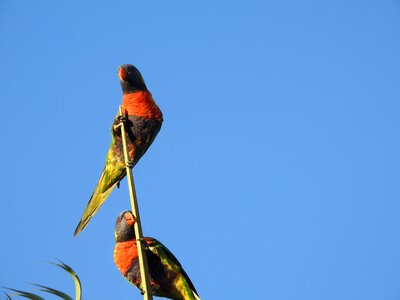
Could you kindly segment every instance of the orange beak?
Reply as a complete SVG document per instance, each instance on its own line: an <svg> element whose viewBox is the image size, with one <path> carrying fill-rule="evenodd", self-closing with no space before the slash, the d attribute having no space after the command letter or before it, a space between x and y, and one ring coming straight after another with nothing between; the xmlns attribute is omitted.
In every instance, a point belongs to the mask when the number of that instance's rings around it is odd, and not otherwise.
<svg viewBox="0 0 400 300"><path fill-rule="evenodd" d="M118 71L118 76L121 81L126 81L127 76L127 72L122 68L119 68Z"/></svg>
<svg viewBox="0 0 400 300"><path fill-rule="evenodd" d="M134 216L132 215L134 214L126 214L125 217L125 219L128 224L128 225L132 227L134 225L135 221L136 221Z"/></svg>

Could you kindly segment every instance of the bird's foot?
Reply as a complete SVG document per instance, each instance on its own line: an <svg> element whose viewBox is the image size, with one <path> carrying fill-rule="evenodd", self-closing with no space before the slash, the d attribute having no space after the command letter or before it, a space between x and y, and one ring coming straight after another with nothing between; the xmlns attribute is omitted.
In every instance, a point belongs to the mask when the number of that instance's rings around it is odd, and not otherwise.
<svg viewBox="0 0 400 300"><path fill-rule="evenodd" d="M120 128L122 125L122 123L117 123L119 124L113 124L113 126L112 127L114 132L120 132Z"/></svg>
<svg viewBox="0 0 400 300"><path fill-rule="evenodd" d="M120 124L122 123L126 123L127 122L127 118L126 115L120 115L118 116L117 117L117 118Z"/></svg>
<svg viewBox="0 0 400 300"><path fill-rule="evenodd" d="M120 127L124 124L126 124L127 120L127 117L124 115L118 115L115 119L113 125L113 129L115 132L119 132L120 131Z"/></svg>
<svg viewBox="0 0 400 300"><path fill-rule="evenodd" d="M155 293L152 289L149 293L149 294L154 296L155 294ZM145 293L142 289L140 293L142 294L140 295L142 295L146 294Z"/></svg>
<svg viewBox="0 0 400 300"><path fill-rule="evenodd" d="M132 159L130 160L125 161L125 166L131 168L133 168L134 164L134 160Z"/></svg>
<svg viewBox="0 0 400 300"><path fill-rule="evenodd" d="M155 294L155 290L158 290L160 287L160 285L152 281L151 281L150 285L151 287L150 294L154 295Z"/></svg>

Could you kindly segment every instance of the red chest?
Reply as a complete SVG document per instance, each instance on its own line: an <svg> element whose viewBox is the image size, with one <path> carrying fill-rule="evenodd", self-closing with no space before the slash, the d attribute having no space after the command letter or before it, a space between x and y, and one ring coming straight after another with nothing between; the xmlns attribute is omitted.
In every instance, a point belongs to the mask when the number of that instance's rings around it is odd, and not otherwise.
<svg viewBox="0 0 400 300"><path fill-rule="evenodd" d="M118 268L121 273L125 276L127 272L132 265L133 261L137 259L138 257L138 253L136 243L135 241L125 241L127 242L122 242L116 243L114 250L114 261Z"/></svg>
<svg viewBox="0 0 400 300"><path fill-rule="evenodd" d="M140 117L162 119L162 113L156 104L152 97L151 93L147 91L139 91L137 92L123 95L122 107L123 111L127 112L128 115L132 115Z"/></svg>

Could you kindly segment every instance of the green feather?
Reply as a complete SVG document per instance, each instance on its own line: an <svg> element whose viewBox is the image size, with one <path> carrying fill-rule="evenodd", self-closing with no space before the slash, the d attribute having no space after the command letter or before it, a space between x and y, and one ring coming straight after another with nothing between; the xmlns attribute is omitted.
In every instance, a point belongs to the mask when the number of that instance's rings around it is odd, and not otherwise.
<svg viewBox="0 0 400 300"><path fill-rule="evenodd" d="M200 300L200 299L194 286L190 279L182 267L181 263L177 259L168 248L156 239L152 239L152 240L149 246L149 250L156 254L161 260L161 263L173 272L180 275L176 281L176 288L180 289L179 286L186 291L186 294L190 296L193 300L197 299Z"/></svg>

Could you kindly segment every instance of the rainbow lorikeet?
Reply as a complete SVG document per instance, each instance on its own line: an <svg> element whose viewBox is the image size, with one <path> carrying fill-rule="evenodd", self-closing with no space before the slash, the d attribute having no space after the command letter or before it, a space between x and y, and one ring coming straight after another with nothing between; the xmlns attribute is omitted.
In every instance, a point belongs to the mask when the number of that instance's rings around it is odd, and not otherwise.
<svg viewBox="0 0 400 300"><path fill-rule="evenodd" d="M164 297L177 300L200 300L193 284L179 262L171 252L160 242L153 238L145 237L147 259L151 281L152 292L155 296ZM119 270L126 279L142 291L138 254L134 226L136 220L131 211L125 211L120 213L116 221L115 230L115 234L116 244L114 250L114 260Z"/></svg>
<svg viewBox="0 0 400 300"><path fill-rule="evenodd" d="M120 122L124 122L128 138L127 143L129 155L129 167L134 167L139 160L146 152L158 133L161 127L163 119L162 113L153 99L151 94L147 88L143 78L141 74L137 68L129 64L125 64L118 67L118 75L122 89L123 94L122 101L122 110L125 115L121 118L118 114L114 120L111 130L112 140L106 159L106 163L100 178L94 191L87 205L80 221L74 233L75 237L81 231L82 231L104 202L112 191L126 175L126 168L123 150Z"/></svg>

